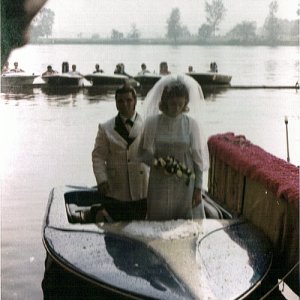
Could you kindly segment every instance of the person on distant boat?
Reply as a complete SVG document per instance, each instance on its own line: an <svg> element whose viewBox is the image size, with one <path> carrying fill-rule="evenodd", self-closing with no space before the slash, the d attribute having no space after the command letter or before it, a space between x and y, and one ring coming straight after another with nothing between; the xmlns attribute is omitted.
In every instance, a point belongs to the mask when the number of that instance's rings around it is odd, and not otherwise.
<svg viewBox="0 0 300 300"><path fill-rule="evenodd" d="M160 65L160 73L158 74L162 75L166 75L170 74L170 71L168 70L168 66L167 62L161 62Z"/></svg>
<svg viewBox="0 0 300 300"><path fill-rule="evenodd" d="M7 73L10 71L9 68L9 62L8 61L4 63L6 64L3 65L2 71L2 74Z"/></svg>
<svg viewBox="0 0 300 300"><path fill-rule="evenodd" d="M217 73L218 71L218 67L216 63L217 62L211 62L210 65L210 71L213 72Z"/></svg>
<svg viewBox="0 0 300 300"><path fill-rule="evenodd" d="M119 63L118 65L117 63L115 70L114 69L114 74L124 75L130 78L132 78L132 76L126 73L125 70L125 65L123 63Z"/></svg>
<svg viewBox="0 0 300 300"><path fill-rule="evenodd" d="M141 65L141 71L137 74L140 75L144 75L151 72L149 70L148 71L146 65L147 64L143 63Z"/></svg>
<svg viewBox="0 0 300 300"><path fill-rule="evenodd" d="M188 68L188 72L190 73L193 72L193 66L190 65Z"/></svg>
<svg viewBox="0 0 300 300"><path fill-rule="evenodd" d="M132 86L127 84L116 90L115 95L116 105L118 112L117 116L99 125L94 148L92 155L93 169L96 179L102 205L114 220L120 220L145 219L146 213L146 199L148 184L148 178L149 168L143 163L136 161L139 142L143 124L141 116L135 111L137 100L136 92Z"/></svg>
<svg viewBox="0 0 300 300"><path fill-rule="evenodd" d="M53 69L51 65L49 65L48 64L47 69L43 74L42 72L42 76L46 76L51 75L59 73L58 72L54 70Z"/></svg>
<svg viewBox="0 0 300 300"><path fill-rule="evenodd" d="M18 67L18 62L14 62L14 69L9 70L12 72L25 72L25 71Z"/></svg>
<svg viewBox="0 0 300 300"><path fill-rule="evenodd" d="M82 76L82 74L75 69L77 68L75 64L73 64L72 67L72 69L69 73L73 75L78 75Z"/></svg>
<svg viewBox="0 0 300 300"><path fill-rule="evenodd" d="M114 71L114 74L121 74L121 65L119 64L117 64Z"/></svg>
<svg viewBox="0 0 300 300"><path fill-rule="evenodd" d="M101 65L97 64L95 66L95 72L94 70L93 74L98 73L103 73L104 72L101 68L100 70L100 66Z"/></svg>

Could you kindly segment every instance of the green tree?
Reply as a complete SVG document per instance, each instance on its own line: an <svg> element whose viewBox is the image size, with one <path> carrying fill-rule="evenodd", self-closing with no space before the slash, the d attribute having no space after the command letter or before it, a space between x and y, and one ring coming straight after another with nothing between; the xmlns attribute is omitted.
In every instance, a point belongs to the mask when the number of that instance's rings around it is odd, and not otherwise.
<svg viewBox="0 0 300 300"><path fill-rule="evenodd" d="M299 26L297 20L293 21L291 21L292 25L291 23L290 34L292 36L298 37L297 36L299 35L298 28L299 30Z"/></svg>
<svg viewBox="0 0 300 300"><path fill-rule="evenodd" d="M276 44L277 40L278 42L279 26L279 21L277 17L276 18L276 14L278 11L278 4L276 0L274 1L272 1L269 5L269 14L265 20L263 27L264 34L268 42L272 44Z"/></svg>
<svg viewBox="0 0 300 300"><path fill-rule="evenodd" d="M91 39L98 40L100 39L100 35L98 33L94 33L93 35L92 33Z"/></svg>
<svg viewBox="0 0 300 300"><path fill-rule="evenodd" d="M250 43L254 41L256 37L256 29L257 27L255 22L251 22L243 21L243 22L238 24L232 29L230 31L227 35L229 38L233 39L242 43Z"/></svg>
<svg viewBox="0 0 300 300"><path fill-rule="evenodd" d="M111 33L111 39L114 40L120 40L124 38L124 34L123 33L118 31L118 30L113 29Z"/></svg>
<svg viewBox="0 0 300 300"><path fill-rule="evenodd" d="M52 35L52 26L53 28L55 14L51 9L47 8L43 8L33 20L31 26L31 36L33 39L37 39L37 38L46 36L47 38Z"/></svg>
<svg viewBox="0 0 300 300"><path fill-rule="evenodd" d="M212 29L210 25L206 24L202 24L200 28L198 30L198 38L201 40L205 41L211 37L212 33Z"/></svg>
<svg viewBox="0 0 300 300"><path fill-rule="evenodd" d="M167 21L167 38L171 39L172 40L176 43L178 38L180 37L182 29L180 19L180 12L179 8L173 8L171 12L170 16Z"/></svg>
<svg viewBox="0 0 300 300"><path fill-rule="evenodd" d="M140 32L137 28L135 23L132 23L131 25L131 29L127 37L130 39L137 40L140 38Z"/></svg>
<svg viewBox="0 0 300 300"><path fill-rule="evenodd" d="M213 36L215 36L216 31L219 30L218 26L224 18L225 17L226 9L222 1L223 0L212 0L212 2L211 4L206 1L205 0L205 5L206 19L208 24L212 29Z"/></svg>
<svg viewBox="0 0 300 300"><path fill-rule="evenodd" d="M298 24L297 20L294 20L290 21L286 19L278 19L279 34L278 38L285 41L297 41L298 33Z"/></svg>
<svg viewBox="0 0 300 300"><path fill-rule="evenodd" d="M190 38L191 36L191 34L187 26L186 27L185 25L181 27L180 33L180 37L185 38Z"/></svg>

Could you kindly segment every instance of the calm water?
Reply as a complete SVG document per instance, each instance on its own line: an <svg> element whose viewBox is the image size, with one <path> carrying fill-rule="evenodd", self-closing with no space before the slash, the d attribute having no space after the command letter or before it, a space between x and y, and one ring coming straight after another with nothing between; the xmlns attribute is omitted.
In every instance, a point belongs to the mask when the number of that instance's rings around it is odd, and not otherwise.
<svg viewBox="0 0 300 300"><path fill-rule="evenodd" d="M42 299L41 281L43 277L45 253L41 237L41 228L49 193L52 187L68 184L90 186L95 184L91 161L91 156L98 123L104 121L113 116L116 112L112 93L92 94L86 90L62 95L50 95L37 88L22 94L1 94L0 107L0 123L1 221L2 299ZM55 69L60 70L61 62L65 60L77 64L78 70L85 74L91 72L97 61L107 73L112 72L116 63L125 62L127 73L136 74L141 63L145 62L150 70L157 72L160 60L168 61L170 70L174 72L186 71L189 64L193 65L195 70L204 71L208 69L210 61L218 61L219 72L233 75L232 85L246 85L250 84L269 85L294 85L299 75L298 49L294 47L279 47L275 48L261 47L213 47L125 46L53 46L29 46L13 52L9 60L11 65L16 59L22 69L39 74L51 63ZM300 93L293 90L260 89L242 90L227 89L217 94L207 95L207 114L205 120L208 135L231 131L237 134L244 134L249 140L282 159L286 159L286 140L284 118L287 114L289 121L289 141L291 162L300 166ZM137 110L141 111L142 101L139 97Z"/></svg>

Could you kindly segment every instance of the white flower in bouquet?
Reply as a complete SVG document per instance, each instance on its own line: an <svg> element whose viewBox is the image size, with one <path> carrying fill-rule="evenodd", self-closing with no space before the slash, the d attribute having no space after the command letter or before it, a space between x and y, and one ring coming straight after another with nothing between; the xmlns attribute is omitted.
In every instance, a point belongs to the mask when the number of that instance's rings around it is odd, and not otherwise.
<svg viewBox="0 0 300 300"><path fill-rule="evenodd" d="M171 175L175 174L177 177L181 178L184 176L186 177L185 181L186 185L189 185L191 179L195 179L195 175L192 171L188 169L184 163L181 163L176 159L172 156L168 155L165 159L161 157L157 159L154 159L154 161L153 165L157 167L159 166L163 168L166 175Z"/></svg>
<svg viewBox="0 0 300 300"><path fill-rule="evenodd" d="M159 158L158 161L162 167L165 167L166 166L166 162L163 158Z"/></svg>
<svg viewBox="0 0 300 300"><path fill-rule="evenodd" d="M182 177L183 174L181 170L177 170L176 174L178 177Z"/></svg>

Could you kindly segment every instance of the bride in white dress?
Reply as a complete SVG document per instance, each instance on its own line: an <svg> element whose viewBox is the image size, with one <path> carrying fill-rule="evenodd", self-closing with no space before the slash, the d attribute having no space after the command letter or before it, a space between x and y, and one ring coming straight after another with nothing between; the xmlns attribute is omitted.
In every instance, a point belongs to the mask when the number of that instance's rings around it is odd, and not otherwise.
<svg viewBox="0 0 300 300"><path fill-rule="evenodd" d="M207 142L201 130L201 116L204 112L204 98L201 88L195 80L185 75L169 75L160 80L151 90L144 101L144 111L145 123L140 146L140 158L150 166L150 174L147 201L147 220L192 219L192 208L201 203L202 176L203 171L207 170L209 164ZM172 157L176 163L171 163L166 157Z"/></svg>

